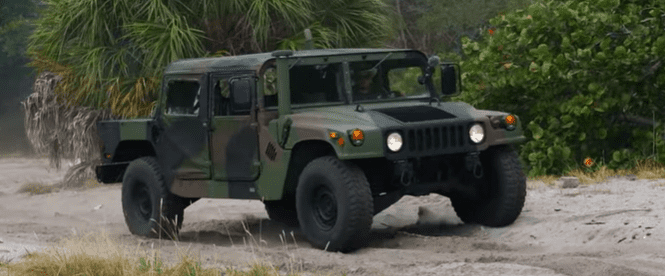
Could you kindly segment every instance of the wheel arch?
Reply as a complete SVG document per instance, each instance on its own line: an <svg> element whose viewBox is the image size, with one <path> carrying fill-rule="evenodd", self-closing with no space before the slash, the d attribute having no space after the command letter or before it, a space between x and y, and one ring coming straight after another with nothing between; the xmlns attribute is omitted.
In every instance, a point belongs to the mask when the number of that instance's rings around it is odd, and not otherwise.
<svg viewBox="0 0 665 276"><path fill-rule="evenodd" d="M293 148L284 184L282 199L294 198L299 177L306 165L315 159L324 156L332 155L337 156L337 154L333 147L327 142L319 140L304 140L306 141L301 141L295 144Z"/></svg>
<svg viewBox="0 0 665 276"><path fill-rule="evenodd" d="M119 143L115 151L111 162L130 162L136 159L143 157L150 156L155 157L156 153L155 149L152 143L148 141L144 140L124 140Z"/></svg>

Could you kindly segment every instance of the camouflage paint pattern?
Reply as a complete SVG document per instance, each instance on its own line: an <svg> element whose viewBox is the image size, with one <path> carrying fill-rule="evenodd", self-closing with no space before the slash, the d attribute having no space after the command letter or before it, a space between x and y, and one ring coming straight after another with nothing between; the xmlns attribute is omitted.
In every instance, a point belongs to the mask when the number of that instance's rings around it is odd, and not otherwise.
<svg viewBox="0 0 665 276"><path fill-rule="evenodd" d="M467 144L464 151L482 151L493 145L519 143L525 139L519 118L517 118L517 127L513 130L492 127L489 117L508 115L502 112L478 110L465 103L445 102L439 104L409 101L399 101L376 103L363 103L359 110L357 104L300 108L292 108L289 99L289 67L296 65L350 62L366 60L397 59L411 57L426 58L424 54L410 50L372 49L340 49L336 50L308 50L295 52L290 56L276 57L269 53L217 58L190 59L173 62L165 71L166 79L178 76L196 76L201 82L201 95L209 95L201 98L201 111L198 116L166 116L161 109L163 129L151 128L150 119L120 121L120 141L133 140L149 140L154 146L167 183L172 183L171 192L184 197L239 198L263 198L267 200L277 200L282 198L287 173L292 151L300 142L319 141L329 144L340 159L358 159L390 156L385 143L389 131L407 131L412 128L418 134L419 129L437 125L464 125L463 138L468 139L468 125L475 122L481 123L485 131L485 139L478 145ZM209 74L222 73L230 76L250 73L259 78L252 104L259 106L248 115L228 116L210 116L212 108ZM276 64L277 71L278 108L265 108L264 97L268 84L262 76L266 69ZM361 146L351 144L349 132L355 129L362 130L364 138ZM345 91L350 91L351 84L347 63L344 71ZM417 115L418 111L426 109L446 116L440 117L425 114ZM405 148L411 140L407 135L403 135ZM334 139L329 136L332 131L340 137ZM160 107L165 106L166 100L162 97Z"/></svg>

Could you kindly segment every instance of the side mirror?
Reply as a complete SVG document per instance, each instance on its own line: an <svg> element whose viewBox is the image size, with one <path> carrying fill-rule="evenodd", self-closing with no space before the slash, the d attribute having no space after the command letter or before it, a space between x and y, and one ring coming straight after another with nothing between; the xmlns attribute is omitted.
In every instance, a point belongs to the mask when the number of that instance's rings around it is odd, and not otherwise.
<svg viewBox="0 0 665 276"><path fill-rule="evenodd" d="M440 60L439 56L435 55L432 55L432 56L428 58L428 66L434 68L440 64Z"/></svg>
<svg viewBox="0 0 665 276"><path fill-rule="evenodd" d="M251 107L251 94L253 90L251 78L242 78L236 79L231 81L231 91L230 95L232 106L232 110L235 112L249 111Z"/></svg>
<svg viewBox="0 0 665 276"><path fill-rule="evenodd" d="M447 96L451 96L459 94L461 90L461 85L460 72L459 65L451 63L445 63L441 65L441 83L442 95Z"/></svg>
<svg viewBox="0 0 665 276"><path fill-rule="evenodd" d="M435 69L440 63L440 59L437 55L433 55L428 58L428 65L423 76L418 77L418 83L422 85L424 85L425 84L427 80L431 79Z"/></svg>

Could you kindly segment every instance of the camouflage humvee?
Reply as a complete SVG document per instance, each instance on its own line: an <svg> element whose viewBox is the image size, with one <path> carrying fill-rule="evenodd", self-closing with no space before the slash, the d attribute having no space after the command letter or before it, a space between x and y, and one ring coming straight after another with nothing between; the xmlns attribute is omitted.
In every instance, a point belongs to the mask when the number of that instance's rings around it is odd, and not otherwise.
<svg viewBox="0 0 665 276"><path fill-rule="evenodd" d="M495 226L510 225L520 214L526 196L526 180L513 145L525 140L518 116L495 111L477 110L465 103L440 101L459 92L460 74L458 66L447 63L440 64L438 57L428 58L420 51L385 49L335 49L325 50L282 51L227 57L188 59L174 62L165 69L161 97L152 118L100 122L97 127L104 144L102 151L103 164L96 171L99 182L110 183L122 181L122 203L126 222L132 234L156 237L162 233L176 233L181 226L184 208L199 198L229 198L262 200L271 219L299 227L315 248L346 252L362 247L367 240L374 215L396 202L404 195L424 195L438 193L450 198L457 213L464 222Z"/></svg>

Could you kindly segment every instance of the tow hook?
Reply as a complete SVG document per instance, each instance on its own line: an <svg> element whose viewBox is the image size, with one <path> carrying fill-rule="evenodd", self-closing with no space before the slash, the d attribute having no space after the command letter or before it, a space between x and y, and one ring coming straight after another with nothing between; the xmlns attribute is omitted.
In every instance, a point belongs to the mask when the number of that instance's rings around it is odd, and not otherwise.
<svg viewBox="0 0 665 276"><path fill-rule="evenodd" d="M479 156L479 152L472 152L474 153L469 153L465 158L465 163L467 171L472 172L473 176L478 179L482 178L484 174L483 168L481 162L480 164Z"/></svg>
<svg viewBox="0 0 665 276"><path fill-rule="evenodd" d="M413 171L413 164L409 162L406 160L399 160L395 162L395 175L398 179L400 184L405 187L410 185L413 181L414 174Z"/></svg>

